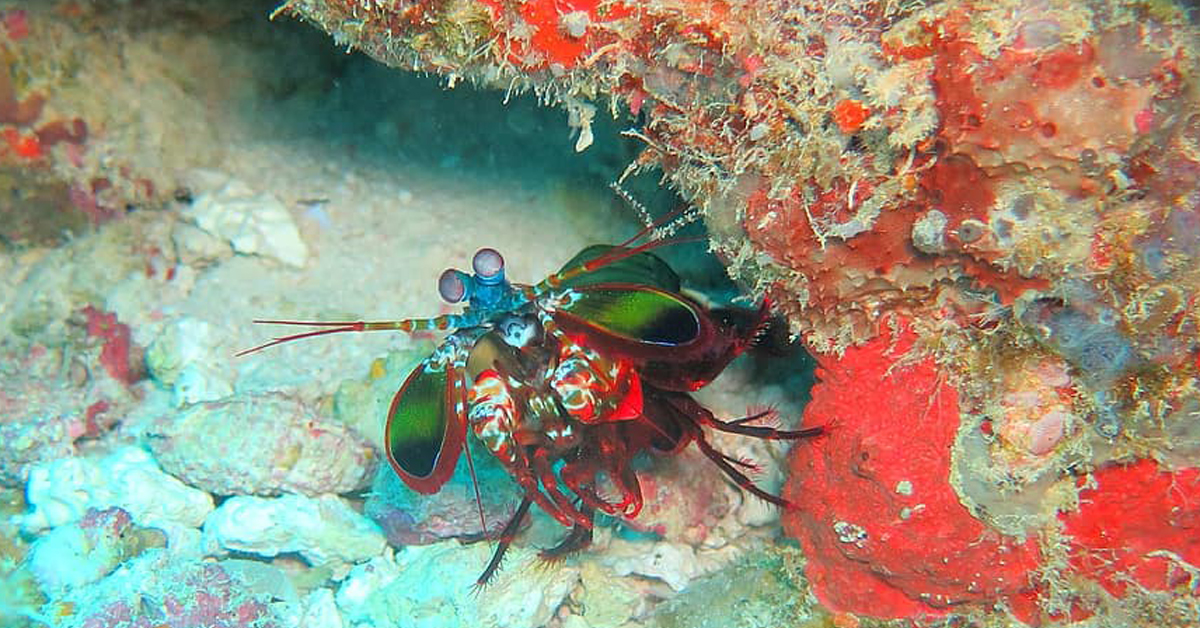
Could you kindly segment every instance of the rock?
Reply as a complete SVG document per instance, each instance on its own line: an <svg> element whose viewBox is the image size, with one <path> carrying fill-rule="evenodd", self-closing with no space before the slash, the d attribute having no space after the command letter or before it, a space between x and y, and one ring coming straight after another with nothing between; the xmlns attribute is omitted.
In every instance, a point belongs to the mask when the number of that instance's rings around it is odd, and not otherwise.
<svg viewBox="0 0 1200 628"><path fill-rule="evenodd" d="M797 548L780 548L769 552L756 552L730 565L696 580L683 592L655 607L645 625L657 628L689 628L699 626L719 626L723 628L772 628L782 626L839 626L815 602L801 571L804 560ZM592 608L589 603L587 607L590 617Z"/></svg>
<svg viewBox="0 0 1200 628"><path fill-rule="evenodd" d="M391 552L386 550L383 554L352 567L336 593L336 605L344 612L362 615L369 612L366 608L372 596L400 577L401 573Z"/></svg>
<svg viewBox="0 0 1200 628"><path fill-rule="evenodd" d="M406 487L391 468L379 468L364 507L364 512L381 526L391 543L398 545L423 545L450 538L472 536L480 533L479 511L475 500L476 496L466 464L460 463L451 479L434 495L422 495ZM487 523L490 529L497 530L510 518L520 499L520 494L515 482L490 454L476 455L475 469Z"/></svg>
<svg viewBox="0 0 1200 628"><path fill-rule="evenodd" d="M337 597L343 616L351 625L402 626L409 628L441 628L447 626L471 626L477 628L533 628L544 626L578 583L580 571L566 563L543 563L532 548L515 546L509 549L503 568L485 588L477 589L472 585L492 554L491 544L480 543L465 546L455 542L444 542L433 545L406 548L396 556L394 564L383 558L351 571Z"/></svg>
<svg viewBox="0 0 1200 628"><path fill-rule="evenodd" d="M179 256L181 263L188 266L205 266L223 259L232 255L231 245L224 240L190 223L179 223L173 228L171 237Z"/></svg>
<svg viewBox="0 0 1200 628"><path fill-rule="evenodd" d="M83 432L83 424L78 417L71 414L60 414L51 410L13 419L10 415L0 426L0 485L16 486L28 479L30 468L39 463L75 454L74 440Z"/></svg>
<svg viewBox="0 0 1200 628"><path fill-rule="evenodd" d="M25 564L44 592L56 598L71 590L97 581L110 573L123 562L136 556L149 547L165 545L165 538L160 531L150 528L141 528L135 525L129 513L117 507L104 510L89 510L81 520L55 528L32 544Z"/></svg>
<svg viewBox="0 0 1200 628"><path fill-rule="evenodd" d="M62 628L91 628L99 626L229 626L281 627L288 610L286 602L278 602L271 591L255 587L259 578L249 579L233 564L246 561L203 561L193 558L181 558L163 550L153 549L132 560L99 582L70 590L66 596L48 606L56 615L55 625ZM266 564L262 569L275 569Z"/></svg>
<svg viewBox="0 0 1200 628"><path fill-rule="evenodd" d="M662 580L675 591L682 591L691 580L703 574L707 571L698 559L695 549L688 545L668 542L656 542L651 544L643 542L627 542L615 541L598 560L617 574L621 576L635 575Z"/></svg>
<svg viewBox="0 0 1200 628"><path fill-rule="evenodd" d="M318 588L310 593L303 601L303 613L300 617L299 624L302 628L343 628L345 624L336 603L334 592L326 588Z"/></svg>
<svg viewBox="0 0 1200 628"><path fill-rule="evenodd" d="M275 394L261 394L235 397L191 406L178 415L166 416L155 422L149 435L149 444L163 468L192 485L219 495L245 494L270 495L292 492L313 496L328 493L345 493L364 487L376 465L376 454L361 436L340 424L320 418L298 401Z"/></svg>
<svg viewBox="0 0 1200 628"><path fill-rule="evenodd" d="M651 605L650 598L646 593L644 581L630 578L621 578L591 561L580 561L581 586L571 597L576 601L582 616L572 616L584 621L586 626L602 627L607 626L621 626L631 619L643 615Z"/></svg>
<svg viewBox="0 0 1200 628"><path fill-rule="evenodd" d="M125 385L110 378L95 358L102 350L93 347L78 353L65 349L35 344L26 349L0 348L0 486L24 486L32 465L76 455L75 441L85 436L96 438L103 435L127 408L131 397L125 390Z"/></svg>

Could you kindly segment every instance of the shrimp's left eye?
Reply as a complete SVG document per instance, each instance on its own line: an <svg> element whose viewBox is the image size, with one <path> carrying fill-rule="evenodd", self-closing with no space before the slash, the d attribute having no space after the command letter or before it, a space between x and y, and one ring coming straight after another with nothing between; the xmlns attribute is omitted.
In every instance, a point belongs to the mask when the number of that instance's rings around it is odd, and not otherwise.
<svg viewBox="0 0 1200 628"><path fill-rule="evenodd" d="M476 252L472 263L473 269L476 275L483 279L490 279L498 276L503 272L504 266L504 260L500 253L494 249L490 248L483 248Z"/></svg>
<svg viewBox="0 0 1200 628"><path fill-rule="evenodd" d="M456 269L451 268L445 270L438 279L438 288L440 296L448 303L457 303L463 300L467 295L467 287L464 277L465 273Z"/></svg>

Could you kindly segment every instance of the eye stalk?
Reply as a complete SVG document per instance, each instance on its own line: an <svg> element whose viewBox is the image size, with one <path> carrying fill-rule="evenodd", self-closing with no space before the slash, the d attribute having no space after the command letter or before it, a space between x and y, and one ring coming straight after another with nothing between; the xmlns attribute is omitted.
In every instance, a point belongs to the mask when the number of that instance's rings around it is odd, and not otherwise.
<svg viewBox="0 0 1200 628"><path fill-rule="evenodd" d="M450 304L465 303L469 312L473 311L483 321L496 310L515 307L519 300L517 293L505 277L503 256L493 248L482 248L475 253L472 262L473 274L452 268L445 270L438 279L439 295Z"/></svg>
<svg viewBox="0 0 1200 628"><path fill-rule="evenodd" d="M483 285L495 285L504 281L504 260L499 252L491 248L481 248L474 256L472 264L476 279Z"/></svg>
<svg viewBox="0 0 1200 628"><path fill-rule="evenodd" d="M463 272L453 268L449 268L444 271L439 278L438 283L438 288L440 296L448 303L458 303L469 297L469 288L472 280L470 276Z"/></svg>

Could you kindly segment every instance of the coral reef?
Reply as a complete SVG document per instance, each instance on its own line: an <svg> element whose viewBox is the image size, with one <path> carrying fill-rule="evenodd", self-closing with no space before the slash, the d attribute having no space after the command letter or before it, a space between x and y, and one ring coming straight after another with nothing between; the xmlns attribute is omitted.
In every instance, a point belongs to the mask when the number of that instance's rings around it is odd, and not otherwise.
<svg viewBox="0 0 1200 628"><path fill-rule="evenodd" d="M364 561L381 553L385 545L384 537L375 525L350 507L345 501L333 495L310 498L299 495L286 495L275 499L238 495L225 500L205 521L203 543L207 552L213 554L225 551L250 553L268 557L289 553L297 553L314 566L345 570L347 565Z"/></svg>
<svg viewBox="0 0 1200 628"><path fill-rule="evenodd" d="M1086 578L1098 582L1114 598L1126 596L1132 588L1142 595L1152 591L1195 590L1200 576L1194 565L1200 564L1200 517L1194 505L1200 492L1200 469L1190 468L1169 471L1148 459L1136 463L1102 469L1095 474L1092 484L1081 489L1079 511L1062 514L1063 532L1071 541L1070 560L1072 567ZM1186 617L1186 607L1181 606L1172 613L1182 619ZM1190 605L1192 619L1200 605L1193 599ZM1112 607L1113 599L1105 598L1102 605Z"/></svg>
<svg viewBox="0 0 1200 628"><path fill-rule="evenodd" d="M279 88L291 79L276 71L274 84L264 84L252 62L272 63L251 51L276 42L253 41L228 26L263 13L257 6L231 4L216 13L186 0L169 0L144 6L107 2L90 3L38 2L3 11L10 27L0 32L0 191L22 202L0 204L0 243L16 246L53 244L139 209L153 208L185 192L179 175L191 168L220 165L230 140L246 132L242 116L232 115L250 98ZM218 64L231 71L215 74L205 69Z"/></svg>
<svg viewBox="0 0 1200 628"><path fill-rule="evenodd" d="M142 370L138 364L140 354L131 342L129 327L117 322L112 314L104 314L89 305L68 315L67 339L49 343L25 342L9 337L0 343L0 452L0 485L18 486L26 480L30 465L76 454L80 446L106 437L119 422L124 412L136 399L130 386Z"/></svg>
<svg viewBox="0 0 1200 628"><path fill-rule="evenodd" d="M186 628L205 626L216 628L245 628L284 625L277 599L267 587L250 585L253 581L245 575L236 561L206 562L174 556L165 550L152 549L125 564L123 568L96 583L71 590L60 602L48 604L57 619L55 625L71 628L93 628L122 625L141 628L157 627Z"/></svg>
<svg viewBox="0 0 1200 628"><path fill-rule="evenodd" d="M23 509L24 503L19 493L8 489L0 489L0 512L4 517L0 522L0 624L20 628L38 625L34 622L46 623L38 611L46 600L31 572L23 566L23 562L28 552L28 543L21 537L18 527L9 517Z"/></svg>
<svg viewBox="0 0 1200 628"><path fill-rule="evenodd" d="M54 528L32 544L25 566L37 581L42 590L57 598L68 591L97 581L106 576L123 563L151 547L164 547L166 538L160 531L136 526L128 512L117 506L102 510L90 509L79 521Z"/></svg>
<svg viewBox="0 0 1200 628"><path fill-rule="evenodd" d="M216 358L215 346L219 344L216 331L209 322L189 317L181 317L173 321L158 334L147 349L145 360L149 375L159 384L171 390L173 405L180 407L207 401L217 401L232 395L234 378L230 364Z"/></svg>
<svg viewBox="0 0 1200 628"><path fill-rule="evenodd" d="M198 195L182 212L183 217L211 236L228 243L235 253L260 255L294 267L303 267L308 259L309 252L291 215L284 204L273 195L257 193L246 183L238 180L227 180L219 173L203 173L209 191Z"/></svg>
<svg viewBox="0 0 1200 628"><path fill-rule="evenodd" d="M702 628L726 626L733 628L766 628L786 625L801 628L815 628L828 624L830 617L821 607L807 604L808 586L803 574L804 561L799 551L793 548L777 552L752 554L695 582L677 597L664 603L654 610L648 625L663 628Z"/></svg>
<svg viewBox="0 0 1200 628"><path fill-rule="evenodd" d="M1200 372L1200 251L1198 31L1182 7L1168 2L932 2L563 2L485 0L364 6L332 0L290 0L278 12L303 18L387 64L516 90L529 89L567 109L580 151L592 142L597 100L638 117L633 135L646 145L626 174L654 166L702 215L731 275L752 292L770 296L832 377L806 420L832 426L816 455L795 453L790 493L810 509L789 516L789 528L805 543L818 597L840 609L881 617L1010 612L1032 623L1073 617L1060 591L1087 571L1064 556L1060 516L1121 528L1084 505L1087 481L1158 459L1179 470L1197 466L1195 418ZM823 503L848 493L869 495L896 519L882 521ZM1007 550L1004 567L976 575L973 565ZM944 542L925 547L926 520L944 525ZM1181 586L1166 605L1194 603L1195 593ZM1120 613L1090 598L1084 612ZM1176 546L1187 517L1171 523ZM854 383L857 372L873 377L874 386ZM886 352L900 333L904 350ZM1180 557L1178 574L1196 568Z"/></svg>
<svg viewBox="0 0 1200 628"><path fill-rule="evenodd" d="M177 544L186 545L196 540L189 532L200 525L214 508L210 494L187 486L178 479L163 472L148 452L136 447L124 447L101 458L67 457L36 465L31 469L26 487L26 497L30 511L19 519L23 530L35 532L79 521L92 511L118 507L128 514L137 525L162 529Z"/></svg>
<svg viewBox="0 0 1200 628"><path fill-rule="evenodd" d="M469 625L487 627L535 628L546 624L575 587L579 576L577 568L538 569L536 553L528 548L518 548L508 559L510 566L493 582L479 592L478 602L468 603L477 565L486 563L491 549L481 544L463 547L454 541L408 549L393 561L386 559L376 559L353 570L337 596L345 618L352 623L378 626L406 623L414 628L436 628L449 625Z"/></svg>
<svg viewBox="0 0 1200 628"><path fill-rule="evenodd" d="M1173 0L828 1L618 0L291 0L280 3L51 1L0 10L0 486L25 489L0 526L0 623L35 626L304 626L463 625L571 628L659 625L941 626L1191 626L1200 612L1197 471L1200 466L1200 99L1196 26ZM464 468L436 497L417 499L374 468L382 417L392 394L431 339L366 336L231 360L262 337L246 323L258 317L342 319L438 314L433 281L445 265L484 245L513 250L514 277L542 278L589 240L616 242L632 231L568 176L608 181L631 161L622 185L655 168L706 223L711 246L751 298L769 296L822 366L804 424L828 426L824 438L791 454L785 493L801 507L783 521L804 552L774 538L777 512L700 472L693 456L640 460L647 504L637 523L605 521L595 529L595 551L547 565L530 545L553 544L552 524L535 516L492 586L472 598L469 585L491 548L457 543L505 520L514 502L503 470L479 466L483 524ZM342 55L361 50L388 65L505 90L418 98L419 80ZM740 416L748 402L803 398L798 384L782 393L738 380L738 366L721 382L721 416ZM778 487L779 446L717 442L732 457L767 462L762 485ZM516 96L526 90L565 109L569 139L542 130L549 117ZM642 147L638 157L604 145L613 116ZM318 32L279 17L296 16L332 34L337 51Z"/></svg>

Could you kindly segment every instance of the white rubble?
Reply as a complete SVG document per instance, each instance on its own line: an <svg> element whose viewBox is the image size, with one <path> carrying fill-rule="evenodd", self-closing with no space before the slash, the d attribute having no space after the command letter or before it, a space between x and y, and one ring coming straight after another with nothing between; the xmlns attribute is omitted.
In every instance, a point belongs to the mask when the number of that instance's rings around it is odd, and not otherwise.
<svg viewBox="0 0 1200 628"><path fill-rule="evenodd" d="M190 223L179 223L172 228L171 239L174 244L182 266L189 267L205 267L233 255L232 246L227 242Z"/></svg>
<svg viewBox="0 0 1200 628"><path fill-rule="evenodd" d="M298 622L299 628L345 628L346 625L336 604L334 591L326 588L319 588L314 590L306 596L303 602L303 610Z"/></svg>
<svg viewBox="0 0 1200 628"><path fill-rule="evenodd" d="M376 524L354 510L342 499L334 495L324 495L314 498L298 495L286 495L274 498L234 496L222 503L204 522L202 546L209 556L231 551L244 552L270 558L285 553L297 553L315 566L328 566L341 576L353 564L379 555L386 546L386 539Z"/></svg>
<svg viewBox="0 0 1200 628"><path fill-rule="evenodd" d="M233 376L227 355L218 358L217 343L211 323L187 316L176 319L164 327L147 349L146 364L151 374L156 381L171 389L175 407L225 398L233 394Z"/></svg>
<svg viewBox="0 0 1200 628"><path fill-rule="evenodd" d="M44 592L57 596L65 592L97 581L107 575L124 560L122 545L105 538L100 534L86 530L76 523L55 527L31 545L24 564Z"/></svg>
<svg viewBox="0 0 1200 628"><path fill-rule="evenodd" d="M356 567L344 581L337 595L337 602L347 623L358 628L381 628L400 625L410 628L442 628L446 626L473 626L479 628L537 628L549 622L563 602L579 583L579 569L569 563L545 563L533 548L512 546L505 559L504 566L483 589L476 588L473 583L492 555L493 547L486 543L463 545L454 540L426 546L409 546L396 555L394 563L386 556Z"/></svg>
<svg viewBox="0 0 1200 628"><path fill-rule="evenodd" d="M619 576L635 575L659 579L676 591L682 591L690 581L709 571L699 559L694 548L686 544L661 541L648 545L643 542L628 542L614 539L612 544L599 559L599 563L608 567Z"/></svg>
<svg viewBox="0 0 1200 628"><path fill-rule="evenodd" d="M26 499L31 511L17 519L25 532L34 533L80 520L89 508L104 509L117 506L129 512L134 522L141 526L157 528L167 533L169 547L181 550L195 543L198 535L194 529L201 525L214 507L212 498L209 494L189 486L162 471L147 451L129 445L102 458L70 457L39 464L31 469L26 489Z"/></svg>
<svg viewBox="0 0 1200 628"><path fill-rule="evenodd" d="M182 215L202 230L229 243L237 253L267 257L296 268L303 268L308 260L309 251L301 236L298 228L286 206L273 194L256 192L247 184L237 179L227 178L224 183L198 195L193 202L182 210ZM201 178L214 183L221 176L208 173Z"/></svg>
<svg viewBox="0 0 1200 628"><path fill-rule="evenodd" d="M363 616L367 614L367 605L371 597L378 591L386 587L399 577L401 573L390 550L385 553L352 567L336 593L336 602L339 608L355 616Z"/></svg>

